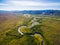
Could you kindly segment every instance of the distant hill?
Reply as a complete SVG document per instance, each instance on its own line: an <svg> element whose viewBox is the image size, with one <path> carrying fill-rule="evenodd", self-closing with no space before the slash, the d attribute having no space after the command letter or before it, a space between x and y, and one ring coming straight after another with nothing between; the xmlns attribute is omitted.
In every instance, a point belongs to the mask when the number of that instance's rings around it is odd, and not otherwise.
<svg viewBox="0 0 60 45"><path fill-rule="evenodd" d="M29 10L17 11L4 11L0 10L0 14L4 14L7 13L5 14L10 13L15 14L13 13L20 14L36 14L47 15L59 15L60 17L60 10Z"/></svg>

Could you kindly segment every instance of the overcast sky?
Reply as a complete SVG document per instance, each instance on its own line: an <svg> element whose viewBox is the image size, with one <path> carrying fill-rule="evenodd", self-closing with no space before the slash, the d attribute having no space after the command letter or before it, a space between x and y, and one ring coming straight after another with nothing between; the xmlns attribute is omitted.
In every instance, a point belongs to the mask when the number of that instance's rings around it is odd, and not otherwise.
<svg viewBox="0 0 60 45"><path fill-rule="evenodd" d="M60 10L60 0L0 0L0 10L42 10L49 9Z"/></svg>

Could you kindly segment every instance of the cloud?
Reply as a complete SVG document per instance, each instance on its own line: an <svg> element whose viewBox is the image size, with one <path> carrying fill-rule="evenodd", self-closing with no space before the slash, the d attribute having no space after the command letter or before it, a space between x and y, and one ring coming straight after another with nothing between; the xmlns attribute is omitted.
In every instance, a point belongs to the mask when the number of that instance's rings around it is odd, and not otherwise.
<svg viewBox="0 0 60 45"><path fill-rule="evenodd" d="M12 1L10 2L12 5L19 6L59 6L60 4L60 3L46 3L40 2L28 1Z"/></svg>
<svg viewBox="0 0 60 45"><path fill-rule="evenodd" d="M34 10L47 9L60 9L60 3L54 3L56 2L52 3L50 3L46 2L48 3L39 1L36 0L34 1L27 0L29 1L25 0L27 1L21 0L17 1L19 0L10 0L5 3L0 3L0 10Z"/></svg>
<svg viewBox="0 0 60 45"><path fill-rule="evenodd" d="M16 6L37 6L40 5L36 2L30 1L11 1L11 5L12 4Z"/></svg>
<svg viewBox="0 0 60 45"><path fill-rule="evenodd" d="M4 3L6 4L2 3L0 5L4 4L2 5L10 5L13 6L11 5L16 6L60 6L60 3L46 3L42 2L30 1L8 1L8 3Z"/></svg>

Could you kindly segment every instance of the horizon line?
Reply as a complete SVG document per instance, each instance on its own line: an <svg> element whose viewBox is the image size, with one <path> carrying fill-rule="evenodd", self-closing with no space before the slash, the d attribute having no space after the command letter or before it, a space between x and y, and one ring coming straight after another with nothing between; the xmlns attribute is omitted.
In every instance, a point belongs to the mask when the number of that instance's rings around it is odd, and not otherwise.
<svg viewBox="0 0 60 45"><path fill-rule="evenodd" d="M0 10L1 11L29 11L27 10ZM42 10L60 10L60 9L39 9ZM33 11L34 11L34 10L33 9Z"/></svg>

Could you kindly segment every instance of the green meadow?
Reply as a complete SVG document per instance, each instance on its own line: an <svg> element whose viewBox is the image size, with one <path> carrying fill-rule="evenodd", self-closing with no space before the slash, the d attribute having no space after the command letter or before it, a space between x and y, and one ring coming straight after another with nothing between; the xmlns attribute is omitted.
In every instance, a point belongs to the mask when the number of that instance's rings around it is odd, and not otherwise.
<svg viewBox="0 0 60 45"><path fill-rule="evenodd" d="M31 15L31 16L24 16L23 14L22 15L12 15L10 16L8 15L8 16L3 16L0 18L0 45L60 45L60 17L59 16L48 16L48 15L45 16L45 15ZM23 32L24 33L24 35L22 35L18 32L18 29L20 26L27 26L27 27L24 27L21 29L21 32ZM36 18L36 22L39 22L31 28L27 28L27 27L31 26L34 21L33 18ZM44 44L41 42L44 41ZM33 36L30 36L30 35L33 35ZM35 34L38 33L38 34ZM38 23L40 23L38 24ZM39 34L41 34L39 35ZM3 19L2 18L3 18Z"/></svg>

